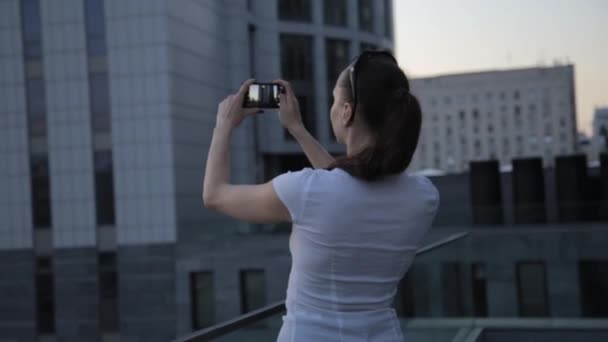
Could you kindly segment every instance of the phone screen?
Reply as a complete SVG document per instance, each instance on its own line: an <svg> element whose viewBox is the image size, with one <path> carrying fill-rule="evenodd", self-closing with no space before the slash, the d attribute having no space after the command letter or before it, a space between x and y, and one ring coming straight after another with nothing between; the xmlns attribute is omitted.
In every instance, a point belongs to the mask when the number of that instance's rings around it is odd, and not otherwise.
<svg viewBox="0 0 608 342"><path fill-rule="evenodd" d="M279 94L282 88L279 84L269 83L254 83L249 86L248 91L245 96L243 107L250 108L279 108Z"/></svg>

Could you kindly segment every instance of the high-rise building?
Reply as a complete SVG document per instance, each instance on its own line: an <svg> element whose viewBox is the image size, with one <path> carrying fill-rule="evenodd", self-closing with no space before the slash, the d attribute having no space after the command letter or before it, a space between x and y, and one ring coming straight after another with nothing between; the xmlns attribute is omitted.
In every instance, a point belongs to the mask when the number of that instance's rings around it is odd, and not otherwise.
<svg viewBox="0 0 608 342"><path fill-rule="evenodd" d="M593 133L592 140L593 148L596 152L608 152L608 107L601 107L595 109L594 115L593 126Z"/></svg>
<svg viewBox="0 0 608 342"><path fill-rule="evenodd" d="M541 157L545 166L553 166L555 156L570 154L577 151L576 110L574 80L574 65L543 67L458 74L412 79L412 92L419 97L423 111L423 121L420 141L412 165L412 169L438 169L452 173L467 171L470 161L496 159L504 166L511 164L511 159L525 157Z"/></svg>
<svg viewBox="0 0 608 342"><path fill-rule="evenodd" d="M296 90L307 127L334 151L340 151L330 134L328 108L330 90L339 72L364 47L393 48L391 1L317 0L186 0L180 1L158 0L4 0L0 2L0 188L3 194L0 204L0 337L28 342L44 336L55 336L56 340L94 340L101 336L137 337L141 341L167 341L198 328L237 316L267 301L284 298L284 282L264 284L264 278L287 280L289 260L271 258L273 244L285 253L287 236L237 235L258 230L257 226L234 221L202 207L201 193L203 169L219 102L252 76L263 82L281 77L291 81ZM267 114L244 122L233 135L232 179L237 182L256 182L306 163L296 142L287 135L275 115Z"/></svg>

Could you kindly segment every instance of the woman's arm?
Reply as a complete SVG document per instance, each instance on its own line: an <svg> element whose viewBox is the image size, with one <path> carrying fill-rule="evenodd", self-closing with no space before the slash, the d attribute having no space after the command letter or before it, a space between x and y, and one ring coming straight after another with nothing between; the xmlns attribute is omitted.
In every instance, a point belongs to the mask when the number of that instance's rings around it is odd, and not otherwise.
<svg viewBox="0 0 608 342"><path fill-rule="evenodd" d="M285 93L280 95L280 103L279 118L284 127L291 133L302 148L305 154L314 168L326 168L334 162L334 157L329 154L325 149L307 130L302 121L298 102L291 86L287 81L281 80L274 81L282 85L285 89Z"/></svg>
<svg viewBox="0 0 608 342"><path fill-rule="evenodd" d="M247 80L237 94L228 96L218 107L217 122L213 134L207 160L203 184L202 196L204 205L230 216L247 221L268 223L275 222L290 222L291 218L288 210L278 197L271 182L259 185L230 185L230 141L232 130L237 127L246 116L255 113L259 109L242 109L243 98L249 86L255 80Z"/></svg>

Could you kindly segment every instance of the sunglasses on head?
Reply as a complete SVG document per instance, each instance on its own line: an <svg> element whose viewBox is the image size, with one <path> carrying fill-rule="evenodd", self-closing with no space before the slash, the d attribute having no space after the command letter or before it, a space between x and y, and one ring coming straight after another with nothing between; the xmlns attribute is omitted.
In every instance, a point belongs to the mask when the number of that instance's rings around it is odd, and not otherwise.
<svg viewBox="0 0 608 342"><path fill-rule="evenodd" d="M397 64L397 62L393 55L390 52L382 50L366 50L354 59L349 65L349 78L351 86L353 103L353 118L356 111L358 90L357 83L357 77L360 72L365 65L372 59L381 57L385 57Z"/></svg>

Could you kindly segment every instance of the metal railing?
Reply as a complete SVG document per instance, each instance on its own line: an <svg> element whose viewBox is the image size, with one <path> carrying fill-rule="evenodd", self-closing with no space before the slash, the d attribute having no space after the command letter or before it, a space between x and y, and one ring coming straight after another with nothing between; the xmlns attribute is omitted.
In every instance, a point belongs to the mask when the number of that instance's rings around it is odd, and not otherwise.
<svg viewBox="0 0 608 342"><path fill-rule="evenodd" d="M208 341L212 339L220 337L249 325L265 319L274 315L285 311L285 300L268 305L232 319L194 332L188 335L176 339L175 342L199 342ZM427 245L419 249L416 253L417 256L465 237L470 233L467 232L460 232L449 236Z"/></svg>

